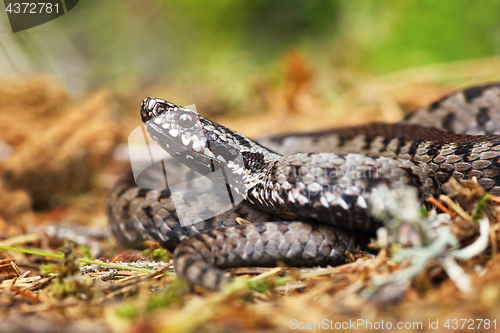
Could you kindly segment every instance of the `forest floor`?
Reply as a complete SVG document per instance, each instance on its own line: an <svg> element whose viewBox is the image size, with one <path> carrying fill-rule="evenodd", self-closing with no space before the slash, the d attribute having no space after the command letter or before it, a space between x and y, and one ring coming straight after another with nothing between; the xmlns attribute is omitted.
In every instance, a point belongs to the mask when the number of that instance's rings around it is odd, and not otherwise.
<svg viewBox="0 0 500 333"><path fill-rule="evenodd" d="M403 237L389 232L387 244L379 237L372 254L353 253L347 263L337 267L302 269L284 267L235 269L231 272L239 281L224 291L211 292L187 286L173 271L169 254L152 242L145 252L123 249L113 239L107 230L106 193L129 166L123 154L129 133L140 124L138 106L147 93L143 91L126 98L105 88L77 98L68 95L58 83L46 78L31 78L0 84L0 246L9 250L0 250L0 332L194 332L273 331L328 329L363 332L391 330L403 325L404 331L465 330L491 331L500 323L500 257L498 253L499 208L496 197L486 195L476 183L451 184L448 193L428 205L443 207L443 215L422 217L423 221L449 216L450 220L443 229L449 234L432 231L422 246L405 253L389 236ZM285 63L287 74L282 86L271 88L263 84L256 87L264 111L242 116L232 112L214 115L214 120L251 137L381 121L397 122L408 112L462 87L498 79L488 75L500 66L499 58L413 69L350 86L331 104L326 104L315 92L315 77L299 57L291 56ZM112 268L88 264L95 259L122 266ZM126 264L139 261L138 270L128 270ZM468 254L453 252L460 247L468 250ZM400 252L408 254L407 258L394 258ZM460 69L446 76L452 66Z"/></svg>

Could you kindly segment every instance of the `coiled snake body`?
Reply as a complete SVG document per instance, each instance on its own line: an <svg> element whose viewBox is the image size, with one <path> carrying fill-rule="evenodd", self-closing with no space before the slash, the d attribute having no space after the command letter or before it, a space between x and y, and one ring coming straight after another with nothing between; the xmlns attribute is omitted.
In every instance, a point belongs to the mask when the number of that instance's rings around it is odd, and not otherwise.
<svg viewBox="0 0 500 333"><path fill-rule="evenodd" d="M150 190L138 188L131 173L124 176L111 191L108 198L108 214L112 233L119 242L129 247L140 247L144 240L153 239L173 251L176 271L190 282L214 290L226 285L230 279L219 269L242 266L272 266L280 262L293 266L335 265L345 261L345 253L364 247L370 234L382 224L369 215L369 198L377 184L385 184L390 188L404 184L417 188L422 198L438 194L442 183L453 177L459 180L475 177L489 193L500 194L500 107L500 83L472 88L447 96L425 108L420 109L402 122L395 124L377 124L277 137L263 141L268 148L236 132L202 117L194 111L157 98L146 98L141 105L141 116L152 139L179 161L203 175L222 171L224 182L234 201L245 200L226 212L192 225L181 226L172 198L175 194L168 189ZM212 209L216 204L208 197L191 197L182 203L200 211ZM255 223L236 225L236 217L241 217Z"/></svg>

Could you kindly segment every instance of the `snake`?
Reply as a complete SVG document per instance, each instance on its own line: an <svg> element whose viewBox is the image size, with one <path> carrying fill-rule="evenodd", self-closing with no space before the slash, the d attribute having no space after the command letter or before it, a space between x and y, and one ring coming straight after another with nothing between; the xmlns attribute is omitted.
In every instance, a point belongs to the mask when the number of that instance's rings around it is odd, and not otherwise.
<svg viewBox="0 0 500 333"><path fill-rule="evenodd" d="M146 240L153 240L172 252L175 271L190 283L211 290L221 290L234 279L224 269L238 267L270 267L281 265L297 267L332 266L345 263L349 254L364 249L383 222L370 215L370 198L381 184L393 190L396 186L406 186L416 189L421 200L440 194L442 185L452 177L459 181L474 178L490 193L500 195L500 82L468 88L448 95L410 114L398 123L370 123L365 125L275 136L256 141L203 117L193 110L155 97L145 97L140 108L140 115L150 138L187 169L200 175L213 176L206 186L209 194L197 192L188 186L149 188L140 188L132 171L125 174L110 191L107 200L107 211L111 233L125 247L142 248ZM219 202L221 192L230 198L229 206ZM174 180L182 184L183 175L167 178L168 185Z"/></svg>

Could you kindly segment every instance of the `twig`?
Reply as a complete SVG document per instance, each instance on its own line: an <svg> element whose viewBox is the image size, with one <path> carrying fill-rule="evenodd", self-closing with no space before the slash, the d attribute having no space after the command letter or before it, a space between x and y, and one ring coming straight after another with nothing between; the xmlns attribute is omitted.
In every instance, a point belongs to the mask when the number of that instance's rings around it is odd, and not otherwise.
<svg viewBox="0 0 500 333"><path fill-rule="evenodd" d="M451 199L447 196L445 195L441 195L440 198L440 200L444 202L451 208L460 216L464 219L469 221L472 220L472 217L467 213L457 204Z"/></svg>
<svg viewBox="0 0 500 333"><path fill-rule="evenodd" d="M443 212L449 214L452 219L456 219L456 215L447 208L436 199L432 196L430 196L427 200L428 202L432 204L438 208Z"/></svg>

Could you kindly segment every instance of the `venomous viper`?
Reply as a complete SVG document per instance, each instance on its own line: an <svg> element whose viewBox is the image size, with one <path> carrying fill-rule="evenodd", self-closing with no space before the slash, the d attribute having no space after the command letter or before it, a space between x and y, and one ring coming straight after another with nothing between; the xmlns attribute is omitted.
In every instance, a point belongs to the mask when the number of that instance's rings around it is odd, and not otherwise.
<svg viewBox="0 0 500 333"><path fill-rule="evenodd" d="M191 283L213 290L223 288L231 279L220 269L243 266L274 266L279 262L292 266L323 266L344 263L346 250L352 252L365 246L368 238L382 223L369 215L369 199L378 184L386 184L390 189L403 183L417 188L421 198L439 194L441 184L451 177L461 180L476 177L481 185L492 194L500 194L500 100L500 83L466 89L445 97L417 111L398 124L375 123L363 126L328 130L320 132L282 136L264 140L266 147L236 132L202 117L194 111L157 98L146 98L141 105L141 116L151 138L176 159L201 174L217 173L231 196L232 203L242 202L216 216L208 214L201 222L182 226L180 211L175 209L174 201L198 213L212 211L218 204L211 196L193 195L183 199L180 191L145 189L138 187L131 172L125 175L110 192L108 199L108 214L112 233L119 242L128 247L141 247L144 240L154 240L173 252L175 270ZM238 216L256 223L239 225L235 222Z"/></svg>

